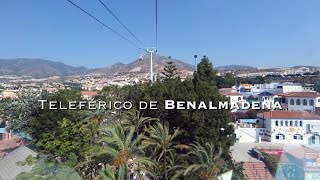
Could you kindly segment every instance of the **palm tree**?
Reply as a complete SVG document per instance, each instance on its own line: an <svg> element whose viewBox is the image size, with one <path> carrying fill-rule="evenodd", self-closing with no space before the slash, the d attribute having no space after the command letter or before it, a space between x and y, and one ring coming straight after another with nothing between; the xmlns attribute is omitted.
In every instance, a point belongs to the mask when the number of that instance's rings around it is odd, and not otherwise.
<svg viewBox="0 0 320 180"><path fill-rule="evenodd" d="M108 168L104 168L99 172L99 176L96 177L95 180L115 180L119 178L116 178L115 170L110 167L106 167Z"/></svg>
<svg viewBox="0 0 320 180"><path fill-rule="evenodd" d="M141 130L144 126L144 125L148 124L152 122L157 122L161 121L157 118L146 117L142 117L141 112L140 110L136 110L132 111L128 111L125 115L125 119L122 123L124 127L128 127L128 128L133 126L135 129L135 133L138 134L140 133L140 128Z"/></svg>
<svg viewBox="0 0 320 180"><path fill-rule="evenodd" d="M185 176L195 175L199 178L203 180L210 180L215 179L217 178L219 173L224 170L224 168L226 165L225 161L221 158L220 158L223 152L223 148L221 146L217 146L212 142L207 142L203 144L203 145L197 142L196 142L192 144L191 143L191 148L187 155L190 161L190 165L186 168L183 174Z"/></svg>
<svg viewBox="0 0 320 180"><path fill-rule="evenodd" d="M146 173L153 174L148 168L156 165L149 159L144 156L144 149L145 147L141 145L142 135L139 135L135 138L133 138L135 127L131 127L128 131L121 127L123 126L118 125L117 127L111 128L106 129L105 136L101 138L100 143L106 143L106 146L102 148L96 153L92 156L106 155L110 157L111 161L107 162L109 164L115 167L117 171L117 175L123 179L129 179L129 171L134 173L138 173L142 171Z"/></svg>
<svg viewBox="0 0 320 180"><path fill-rule="evenodd" d="M169 133L169 129L168 126L160 124L161 123L157 123L154 125L150 126L150 128L145 131L149 134L148 136L144 136L142 143L149 146L153 146L155 149L157 160L159 162L163 162L163 164L165 179L168 180L167 156L168 152L172 151L179 146L179 144L175 142L175 138L182 132L178 129L176 129L172 135Z"/></svg>
<svg viewBox="0 0 320 180"><path fill-rule="evenodd" d="M103 123L107 121L107 115L109 112L108 110L98 109L100 110L92 111L87 111L86 114L86 118L81 121L80 120L77 124L77 128L78 126L80 130L87 131L90 133L91 137L90 143L93 144L98 137L100 132L101 126Z"/></svg>

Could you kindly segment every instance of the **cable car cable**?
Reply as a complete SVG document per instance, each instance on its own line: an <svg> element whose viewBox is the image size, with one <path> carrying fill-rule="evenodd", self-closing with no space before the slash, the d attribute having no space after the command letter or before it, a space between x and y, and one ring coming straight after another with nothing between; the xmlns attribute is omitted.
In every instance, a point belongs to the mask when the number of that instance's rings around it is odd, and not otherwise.
<svg viewBox="0 0 320 180"><path fill-rule="evenodd" d="M139 49L140 47L136 44L131 41L127 38L123 36L116 31L110 27L108 26L104 23L95 17L79 6L75 4L75 3L70 0L65 0L67 1L72 4L72 5L76 7L83 12L99 23L110 30L114 33L119 36L123 39L125 40Z"/></svg>
<svg viewBox="0 0 320 180"><path fill-rule="evenodd" d="M98 0L105 8L106 9L107 9L110 14L125 28L136 40L144 46L144 43L138 38L136 38L138 37L134 35L132 31L128 29L120 19L112 12L110 8L106 7L108 6L100 0Z"/></svg>

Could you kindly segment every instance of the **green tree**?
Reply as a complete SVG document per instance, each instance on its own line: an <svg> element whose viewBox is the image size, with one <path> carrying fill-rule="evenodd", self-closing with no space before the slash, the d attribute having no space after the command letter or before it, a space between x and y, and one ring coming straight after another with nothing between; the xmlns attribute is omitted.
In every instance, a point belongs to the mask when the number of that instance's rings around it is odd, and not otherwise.
<svg viewBox="0 0 320 180"><path fill-rule="evenodd" d="M89 133L82 131L71 121L65 118L63 120L58 122L58 127L40 135L39 139L35 145L41 151L45 153L54 157L60 157L63 161L67 160L70 154L74 153L78 156L81 156L82 151L85 146L91 137Z"/></svg>
<svg viewBox="0 0 320 180"><path fill-rule="evenodd" d="M135 131L136 134L138 135L144 126L149 124L152 122L159 122L159 119L155 118L147 117L142 117L141 112L140 110L132 110L134 111L129 111L124 115L124 119L122 121L122 125L125 127L129 128L134 127Z"/></svg>
<svg viewBox="0 0 320 180"><path fill-rule="evenodd" d="M197 71L194 75L194 78L195 82L204 81L205 81L211 84L215 84L216 79L217 75L217 71L213 69L213 65L212 64L206 56L203 56L202 60L201 61L197 66Z"/></svg>
<svg viewBox="0 0 320 180"><path fill-rule="evenodd" d="M165 63L167 63L164 68L164 72L161 73L164 75L164 79L167 80L169 80L174 79L177 74L177 69L174 63L171 59L171 57L169 57L169 61L167 62Z"/></svg>
<svg viewBox="0 0 320 180"><path fill-rule="evenodd" d="M189 166L187 166L183 174L186 177L192 177L192 179L196 179L207 180L217 179L218 175L225 170L226 165L225 161L221 158L223 151L221 146L215 146L214 142L207 142L203 144L203 145L197 142L194 142L196 143L190 145L191 147L190 151L187 154L189 160L191 161Z"/></svg>
<svg viewBox="0 0 320 180"><path fill-rule="evenodd" d="M169 134L169 128L166 126L159 123L156 124L151 126L145 131L150 135L144 137L143 141L142 143L147 145L150 146L154 146L156 150L156 158L157 162L162 162L164 171L164 179L168 180L168 177L167 156L170 151L174 151L175 148L181 147L178 142L175 141L177 137L181 132L179 129L175 130L173 134Z"/></svg>
<svg viewBox="0 0 320 180"><path fill-rule="evenodd" d="M120 125L112 128L107 128L105 132L106 136L101 138L100 143L106 143L107 145L92 155L98 157L102 155L106 155L110 157L109 161L105 162L116 168L117 174L120 179L129 179L129 171L133 170L138 174L142 170L147 173L152 174L154 173L147 169L155 164L149 159L145 157L144 146L141 145L142 135L143 134L139 134L136 138L133 137L135 129L136 128L132 127L127 131Z"/></svg>
<svg viewBox="0 0 320 180"><path fill-rule="evenodd" d="M30 126L35 119L40 115L41 104L37 101L42 99L46 99L47 95L47 93L45 92L23 91L18 94L18 98L15 100L3 100L2 107L0 111L10 122L11 126L10 129L16 132L29 132L30 128Z"/></svg>

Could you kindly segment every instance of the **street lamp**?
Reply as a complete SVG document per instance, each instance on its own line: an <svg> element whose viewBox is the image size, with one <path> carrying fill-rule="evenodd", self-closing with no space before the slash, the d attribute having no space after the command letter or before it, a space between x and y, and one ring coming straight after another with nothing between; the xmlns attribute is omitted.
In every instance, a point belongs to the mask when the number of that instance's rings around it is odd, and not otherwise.
<svg viewBox="0 0 320 180"><path fill-rule="evenodd" d="M194 55L195 63L195 73L197 70L197 55Z"/></svg>

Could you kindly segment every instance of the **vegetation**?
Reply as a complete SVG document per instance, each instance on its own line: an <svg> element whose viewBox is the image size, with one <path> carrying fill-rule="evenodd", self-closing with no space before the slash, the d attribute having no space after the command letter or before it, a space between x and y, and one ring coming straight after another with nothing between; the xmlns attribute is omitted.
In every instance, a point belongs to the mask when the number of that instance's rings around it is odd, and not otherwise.
<svg viewBox="0 0 320 180"><path fill-rule="evenodd" d="M79 90L64 90L53 94L41 93L39 97L28 93L11 102L0 103L0 106L5 106L0 113L6 113L7 118L12 124L11 129L18 132L22 131L31 136L37 151L46 155L37 158L31 172L20 174L16 179L31 179L39 177L43 179L101 179L128 179L133 176L137 177L148 176L157 179L190 179L194 180L207 179L216 179L220 174L232 169L237 173L236 179L243 179L241 171L242 165L232 163L229 150L234 141L233 136L233 126L228 125L231 120L231 116L227 110L174 109L170 110L164 108L164 100L170 99L176 101L204 101L207 105L210 100L215 106L220 100L227 100L218 94L218 79L210 61L207 57L203 57L192 79L183 81L174 73L176 69L172 63L165 68L166 80L156 82L152 85L139 85L119 87L113 86L103 88L95 99L105 101L131 101L135 107L129 111L121 110L90 110L86 109L78 110L49 110L47 106L42 109L38 99L61 101L65 106L68 101L77 101L82 100ZM158 108L154 110L150 109L137 110L139 101L158 101Z"/></svg>
<svg viewBox="0 0 320 180"><path fill-rule="evenodd" d="M276 159L270 155L264 152L262 152L264 162L266 163L269 169L273 175L275 175L278 167L278 163Z"/></svg>
<svg viewBox="0 0 320 180"><path fill-rule="evenodd" d="M169 80L174 79L177 74L177 69L174 64L174 62L170 60L170 61L167 62L167 64L164 68L164 72L161 73L164 75L165 80ZM168 58L171 59L171 57Z"/></svg>

